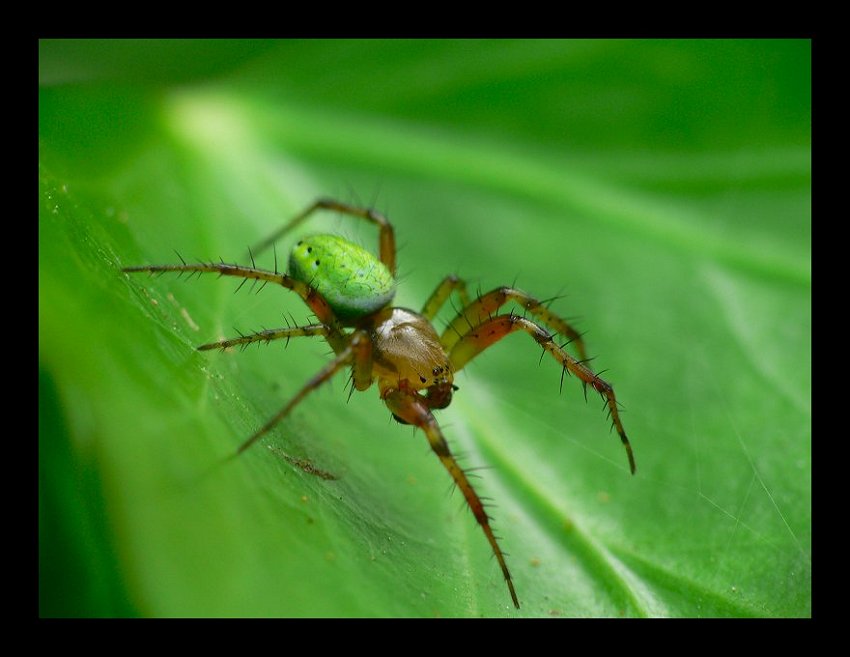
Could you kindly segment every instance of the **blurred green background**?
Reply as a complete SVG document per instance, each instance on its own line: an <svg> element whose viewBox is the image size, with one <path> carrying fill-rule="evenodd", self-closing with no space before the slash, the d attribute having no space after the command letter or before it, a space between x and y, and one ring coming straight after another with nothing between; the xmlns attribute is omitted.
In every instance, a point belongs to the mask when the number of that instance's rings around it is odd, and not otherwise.
<svg viewBox="0 0 850 657"><path fill-rule="evenodd" d="M811 615L811 44L807 41L66 41L39 44L39 501L40 613L45 616L804 616ZM376 207L391 216L399 239L400 304L418 309L444 274L457 273L482 290L511 282L540 298L563 295L552 307L582 329L596 368L615 386L639 467L634 477L595 397L585 403L579 383L568 378L559 394L560 369L524 336L507 338L460 373L454 403L438 416L463 465L480 469L479 492L494 499L493 514L523 607L515 611L487 542L421 434L391 422L374 389L347 399L344 376L313 394L261 444L226 465L221 461L327 361L327 346L307 338L231 353L198 353L194 346L230 335L309 319L308 310L281 289L233 293L238 281L122 275L121 266L191 259L241 261L251 245L321 194ZM374 229L332 214L319 217L304 230L332 230L374 249ZM286 457L305 458L340 478L328 482L292 466Z"/></svg>

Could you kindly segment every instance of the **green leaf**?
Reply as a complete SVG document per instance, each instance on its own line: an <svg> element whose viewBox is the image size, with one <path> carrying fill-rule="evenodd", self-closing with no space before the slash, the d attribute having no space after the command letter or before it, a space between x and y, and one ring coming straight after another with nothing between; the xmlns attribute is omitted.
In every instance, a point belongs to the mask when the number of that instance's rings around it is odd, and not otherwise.
<svg viewBox="0 0 850 657"><path fill-rule="evenodd" d="M181 42L44 41L40 47L39 379L40 607L44 616L802 616L811 615L811 415L810 44L806 41L391 41ZM286 290L237 288L238 280L123 274L120 267L194 260L247 261L247 249L321 194L379 207L391 217L399 240L400 305L419 309L443 275L456 272L480 290L513 283L541 299L562 295L551 307L582 329L596 368L614 385L639 466L635 477L597 399L568 376L559 394L560 368L523 335L500 342L458 375L454 402L437 416L464 467L480 467L477 490L494 501L491 511L523 608L515 610L486 540L421 433L393 422L374 389L348 397L344 375L310 395L273 433L235 460L227 457L328 361L328 346L308 337L232 353L197 352L198 344L310 317L308 309ZM304 230L329 230L375 249L376 231L351 219L325 214ZM295 466L299 458L338 477L327 481ZM274 266L270 252L257 265Z"/></svg>

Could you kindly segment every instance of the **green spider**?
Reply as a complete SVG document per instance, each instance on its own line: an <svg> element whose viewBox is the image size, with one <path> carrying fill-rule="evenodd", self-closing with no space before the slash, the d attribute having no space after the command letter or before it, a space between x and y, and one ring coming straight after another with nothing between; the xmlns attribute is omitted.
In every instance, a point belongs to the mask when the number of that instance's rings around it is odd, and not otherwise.
<svg viewBox="0 0 850 657"><path fill-rule="evenodd" d="M132 266L123 272L170 272L213 273L249 280L276 283L297 293L319 320L315 324L274 329L203 345L198 350L220 349L299 336L323 336L336 356L303 386L292 399L239 447L236 454L243 452L285 418L304 397L345 367L351 367L353 387L363 392L377 381L380 397L398 422L423 429L430 445L459 488L486 537L499 564L516 609L520 606L504 555L490 526L491 518L466 475L453 456L432 411L447 407L452 400L454 374L487 348L514 331L524 331L559 363L564 371L576 375L584 385L590 384L605 400L612 421L626 449L631 472L635 472L635 460L621 421L613 388L586 365L586 353L580 334L536 299L513 287L499 287L470 301L464 282L453 274L444 278L419 312L390 305L395 293L396 257L394 230L389 221L380 213L323 198L317 200L256 248L265 249L321 208L368 221L379 227L379 258L351 242L335 235L316 235L297 242L290 253L288 273L264 270L253 266L217 263ZM432 325L432 320L454 291L463 307L440 336ZM521 315L493 313L512 300L554 332ZM556 334L562 334L575 346L579 359L572 356L553 340Z"/></svg>

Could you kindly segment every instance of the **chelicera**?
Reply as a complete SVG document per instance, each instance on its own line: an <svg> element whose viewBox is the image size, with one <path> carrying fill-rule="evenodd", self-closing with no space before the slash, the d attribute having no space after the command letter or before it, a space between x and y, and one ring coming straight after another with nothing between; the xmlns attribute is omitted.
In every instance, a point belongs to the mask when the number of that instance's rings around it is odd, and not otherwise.
<svg viewBox="0 0 850 657"><path fill-rule="evenodd" d="M313 324L274 329L202 345L199 350L221 349L301 336L323 337L333 349L334 358L312 377L275 415L241 444L236 453L241 453L270 431L311 392L345 368L350 368L353 387L363 392L377 382L379 396L397 421L421 428L434 452L456 483L486 537L502 571L514 605L520 606L503 552L491 527L491 519L476 491L449 448L433 411L447 407L452 400L454 375L479 354L509 334L519 331L527 334L567 372L593 388L604 398L610 418L626 449L631 473L635 471L634 457L620 417L613 388L586 365L586 349L579 333L540 301L513 287L499 287L470 301L464 281L455 276L445 276L419 311L392 306L396 282L396 248L393 226L380 212L322 198L317 200L257 247L257 251L267 248L319 210L331 210L375 224L379 229L379 257L336 235L316 235L297 242L290 253L288 272L270 271L252 266L220 263L149 265L124 268L124 272L162 272L208 273L276 284L293 291L308 305L318 321ZM440 334L431 323L453 292L459 297L462 308ZM509 301L518 304L533 320L513 312L498 314ZM566 337L579 356L575 358L554 340L557 334Z"/></svg>

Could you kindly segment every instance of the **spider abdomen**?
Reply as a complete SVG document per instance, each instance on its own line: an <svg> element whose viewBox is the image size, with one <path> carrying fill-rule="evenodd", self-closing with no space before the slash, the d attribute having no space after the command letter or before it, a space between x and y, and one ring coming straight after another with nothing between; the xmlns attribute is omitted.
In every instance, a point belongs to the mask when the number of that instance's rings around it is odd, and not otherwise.
<svg viewBox="0 0 850 657"><path fill-rule="evenodd" d="M395 282L388 268L369 251L338 236L332 235L317 235L303 238L292 249L289 260L289 275L309 285L319 292L329 305L339 320L346 323L374 312L389 304L395 294Z"/></svg>

